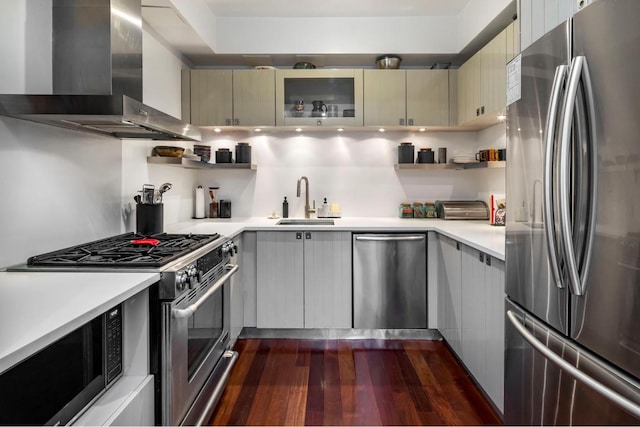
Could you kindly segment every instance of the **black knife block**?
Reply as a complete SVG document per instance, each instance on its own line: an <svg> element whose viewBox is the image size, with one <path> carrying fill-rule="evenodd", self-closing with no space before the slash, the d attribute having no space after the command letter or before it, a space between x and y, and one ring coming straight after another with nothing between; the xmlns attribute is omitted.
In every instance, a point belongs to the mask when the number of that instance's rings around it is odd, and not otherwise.
<svg viewBox="0 0 640 427"><path fill-rule="evenodd" d="M136 233L144 235L151 235L158 234L163 232L163 204L137 204L136 211Z"/></svg>

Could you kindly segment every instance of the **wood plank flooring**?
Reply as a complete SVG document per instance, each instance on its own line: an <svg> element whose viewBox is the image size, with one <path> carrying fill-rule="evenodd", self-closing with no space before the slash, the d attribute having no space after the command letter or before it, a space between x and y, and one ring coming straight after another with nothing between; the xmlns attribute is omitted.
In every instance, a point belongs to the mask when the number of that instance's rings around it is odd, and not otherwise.
<svg viewBox="0 0 640 427"><path fill-rule="evenodd" d="M448 348L444 342L416 340L315 340L247 339L238 341L236 346L239 356L225 391L209 424L214 425L499 425L501 420Z"/></svg>

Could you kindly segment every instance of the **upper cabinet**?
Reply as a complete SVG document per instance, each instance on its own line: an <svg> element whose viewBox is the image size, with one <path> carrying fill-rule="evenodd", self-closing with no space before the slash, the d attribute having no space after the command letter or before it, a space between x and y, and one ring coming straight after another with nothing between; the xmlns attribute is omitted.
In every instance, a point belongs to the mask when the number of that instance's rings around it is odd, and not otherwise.
<svg viewBox="0 0 640 427"><path fill-rule="evenodd" d="M364 70L364 126L449 126L449 70Z"/></svg>
<svg viewBox="0 0 640 427"><path fill-rule="evenodd" d="M450 70L406 70L406 92L407 126L448 126L451 124L449 111L450 109Z"/></svg>
<svg viewBox="0 0 640 427"><path fill-rule="evenodd" d="M363 126L363 69L325 69L319 70L291 69L289 70L276 70L275 85L275 114L277 126Z"/></svg>
<svg viewBox="0 0 640 427"><path fill-rule="evenodd" d="M252 70L233 70L233 110L234 116L233 126L273 126L275 122L275 70L267 70L256 69Z"/></svg>
<svg viewBox="0 0 640 427"><path fill-rule="evenodd" d="M506 106L506 74L507 52L507 29L505 29L460 67L458 71L458 124L481 127L499 123L498 115L504 113ZM513 26L510 31L511 39L510 45L513 51Z"/></svg>
<svg viewBox="0 0 640 427"><path fill-rule="evenodd" d="M232 70L194 70L184 72L188 74L188 78L183 78L183 94L185 90L189 93L190 118L183 113L183 118L198 126L231 126L233 118L233 74Z"/></svg>
<svg viewBox="0 0 640 427"><path fill-rule="evenodd" d="M275 122L275 75L274 70L192 70L183 72L183 93L189 93L188 99L183 99L183 118L198 126L273 126Z"/></svg>
<svg viewBox="0 0 640 427"><path fill-rule="evenodd" d="M521 24L521 47L523 50L564 21L572 17L572 15L594 1L595 0L520 0L519 5L519 20Z"/></svg>

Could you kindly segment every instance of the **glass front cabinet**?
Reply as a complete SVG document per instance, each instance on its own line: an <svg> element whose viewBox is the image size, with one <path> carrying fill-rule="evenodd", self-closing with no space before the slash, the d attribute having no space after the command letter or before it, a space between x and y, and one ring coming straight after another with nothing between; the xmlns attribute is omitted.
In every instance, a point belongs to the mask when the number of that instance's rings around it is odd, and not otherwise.
<svg viewBox="0 0 640 427"><path fill-rule="evenodd" d="M363 126L363 69L325 69L319 70L293 69L291 70L276 70L276 126L329 126L334 127Z"/></svg>

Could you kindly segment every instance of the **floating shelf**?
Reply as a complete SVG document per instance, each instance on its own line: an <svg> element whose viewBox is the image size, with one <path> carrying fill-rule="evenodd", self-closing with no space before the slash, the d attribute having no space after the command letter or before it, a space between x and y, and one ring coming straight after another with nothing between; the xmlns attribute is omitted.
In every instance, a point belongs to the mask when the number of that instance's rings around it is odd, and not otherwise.
<svg viewBox="0 0 640 427"><path fill-rule="evenodd" d="M252 170L257 170L257 164L241 163L210 163L179 157L147 156L147 163L154 164L158 164L182 167L186 169L224 170L229 169Z"/></svg>
<svg viewBox="0 0 640 427"><path fill-rule="evenodd" d="M448 163L444 164L430 163L403 163L395 164L395 170L406 169L433 170L441 170L445 169L454 170L487 168L506 168L506 161L490 161L488 162L468 163L464 164Z"/></svg>

